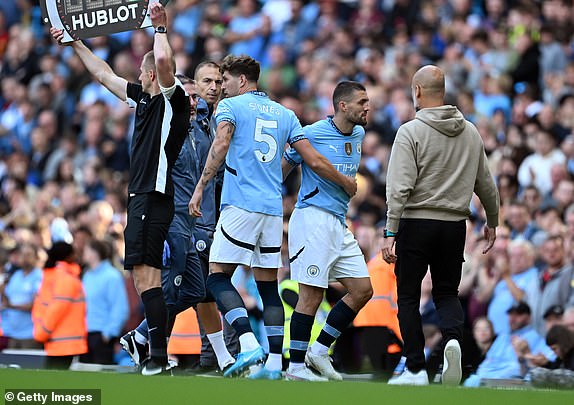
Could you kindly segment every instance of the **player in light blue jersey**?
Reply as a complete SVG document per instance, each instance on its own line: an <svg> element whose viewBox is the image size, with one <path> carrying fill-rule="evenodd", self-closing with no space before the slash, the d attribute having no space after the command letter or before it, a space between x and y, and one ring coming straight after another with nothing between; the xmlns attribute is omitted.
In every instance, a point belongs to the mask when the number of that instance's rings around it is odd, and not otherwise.
<svg viewBox="0 0 574 405"><path fill-rule="evenodd" d="M302 164L302 180L297 202L289 223L289 254L291 266L291 278L299 282L299 298L291 319L290 330L290 364L286 374L287 378L294 380L322 381L326 379L341 380L341 375L333 368L328 355L328 349L372 296L372 288L364 257L355 238L346 225L345 220L350 198L340 186L317 176L307 165L295 150L291 149L285 152L282 165L285 177L295 165ZM313 146L342 174L354 178L358 169L361 157L361 146L365 132L364 127L369 109L369 100L364 86L357 82L344 81L339 83L334 90L333 101L335 115L304 128L305 135ZM349 292L332 308L316 342L309 348L309 342L314 318L329 281L340 281ZM315 375L306 364L320 372L322 376Z"/></svg>
<svg viewBox="0 0 574 405"><path fill-rule="evenodd" d="M293 112L268 98L266 94L257 90L260 69L259 63L250 57L229 55L224 59L220 69L223 75L222 90L226 98L219 103L216 114L217 132L201 177L189 204L190 214L201 217L200 206L204 189L225 159L225 174L222 193L221 210L210 254L210 273L207 284L225 318L235 329L239 337L240 351L234 364L224 372L224 376L242 375L251 365L263 362L264 351L252 332L244 303L231 282L231 277L238 264L252 267L264 308L263 316L269 344L269 355L264 367L251 374L251 378L281 379L284 313L282 303L278 293L277 272L281 262L280 248L282 239L282 201L281 190L282 178L281 155L288 142L318 174L342 186L349 196L356 192L356 180L339 172L311 146Z"/></svg>

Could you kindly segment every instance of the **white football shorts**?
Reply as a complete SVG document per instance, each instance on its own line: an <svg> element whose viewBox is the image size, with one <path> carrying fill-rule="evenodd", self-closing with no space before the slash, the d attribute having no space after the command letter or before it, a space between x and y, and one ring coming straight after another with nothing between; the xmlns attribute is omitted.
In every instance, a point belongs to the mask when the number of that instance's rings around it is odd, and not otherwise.
<svg viewBox="0 0 574 405"><path fill-rule="evenodd" d="M292 279L304 284L323 288L327 288L328 282L343 278L367 278L369 275L364 257L354 236L344 224L334 215L324 210L312 206L303 208L296 208L290 218L288 238L291 275Z"/></svg>
<svg viewBox="0 0 574 405"><path fill-rule="evenodd" d="M281 266L281 248L283 233L283 226L282 217L247 211L233 206L226 206L220 214L210 252L209 261L216 263L226 263L241 264L252 267L276 269Z"/></svg>

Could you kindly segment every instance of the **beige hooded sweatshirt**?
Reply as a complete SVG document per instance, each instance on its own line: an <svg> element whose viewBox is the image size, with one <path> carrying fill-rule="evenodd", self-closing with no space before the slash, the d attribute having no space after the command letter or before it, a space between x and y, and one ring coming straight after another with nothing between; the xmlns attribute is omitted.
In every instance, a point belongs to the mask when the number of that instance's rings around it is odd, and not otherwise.
<svg viewBox="0 0 574 405"><path fill-rule="evenodd" d="M498 191L488 168L483 142L475 126L464 119L462 113L454 106L446 105L438 107L421 109L417 113L415 119L403 124L398 131L392 149L387 175L387 186L386 191L388 208L386 229L392 232L397 232L400 218L433 219L447 221L457 221L467 219L470 213L469 207L473 192L477 194L486 211L488 227L498 226L499 200Z"/></svg>

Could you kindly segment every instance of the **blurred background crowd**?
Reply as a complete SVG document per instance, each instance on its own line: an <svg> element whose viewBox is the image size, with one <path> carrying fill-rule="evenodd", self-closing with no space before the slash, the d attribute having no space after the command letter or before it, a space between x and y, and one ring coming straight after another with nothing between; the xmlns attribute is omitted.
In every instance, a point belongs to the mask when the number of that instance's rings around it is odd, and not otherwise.
<svg viewBox="0 0 574 405"><path fill-rule="evenodd" d="M178 72L193 77L194 68L203 60L220 61L227 53L248 54L262 63L260 86L273 99L294 110L304 126L332 113L331 93L339 80L357 80L366 85L371 104L362 152L358 191L349 208L349 222L368 262L378 254L385 217L385 175L392 142L399 126L414 117L410 83L413 74L422 64L436 64L446 72L447 103L455 105L479 128L501 197L501 225L493 254L481 256L484 213L477 200L472 202L460 294L466 309L470 342L475 321L490 320L490 338L513 330L506 313L518 300L527 302L531 312L529 321L541 336L546 335L545 319L554 316L574 330L574 243L574 9L572 0L221 0L171 0L168 10L170 42L174 51ZM27 277L42 267L53 239L72 242L77 259L86 273L104 261L122 270L123 228L125 224L132 111L91 77L71 49L54 44L41 20L38 0L3 0L0 6L0 274L5 289L17 270L23 271L29 283L20 282L19 295L32 297L40 276ZM95 54L107 61L118 75L136 82L142 56L152 47L152 30L138 30L85 41ZM131 313L122 329L132 328L142 316L129 274L123 274ZM429 342L436 342L436 320L429 298L430 286L422 291L421 311L428 309ZM297 176L292 176L284 187L285 219L289 218L298 190ZM3 293L4 309L9 301ZM10 336L4 320L4 334ZM284 270L288 270L287 250Z"/></svg>

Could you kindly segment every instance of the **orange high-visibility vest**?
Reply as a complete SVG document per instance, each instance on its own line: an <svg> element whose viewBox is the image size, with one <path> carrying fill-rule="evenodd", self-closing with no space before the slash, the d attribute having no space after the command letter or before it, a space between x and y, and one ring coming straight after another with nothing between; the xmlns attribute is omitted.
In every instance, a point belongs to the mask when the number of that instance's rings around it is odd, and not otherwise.
<svg viewBox="0 0 574 405"><path fill-rule="evenodd" d="M63 356L83 354L87 352L87 330L85 297L80 277L80 266L74 263L58 262L55 267L44 269L42 282L33 306L32 315L34 326L34 339L39 342L44 343L44 347L48 356Z"/></svg>
<svg viewBox="0 0 574 405"><path fill-rule="evenodd" d="M202 342L201 342L199 326L195 309L191 307L177 315L173 329L169 339L168 347L167 349L169 354L177 355L178 354L200 354Z"/></svg>
<svg viewBox="0 0 574 405"><path fill-rule="evenodd" d="M367 265L373 289L373 296L365 306L360 310L355 319L353 324L355 327L374 326L383 326L388 328L394 332L399 339L402 339L400 332L398 319L397 292L396 277L394 271L394 264L389 264L383 261L381 253L369 261ZM389 347L389 352L393 353L400 350L397 345L397 348Z"/></svg>

